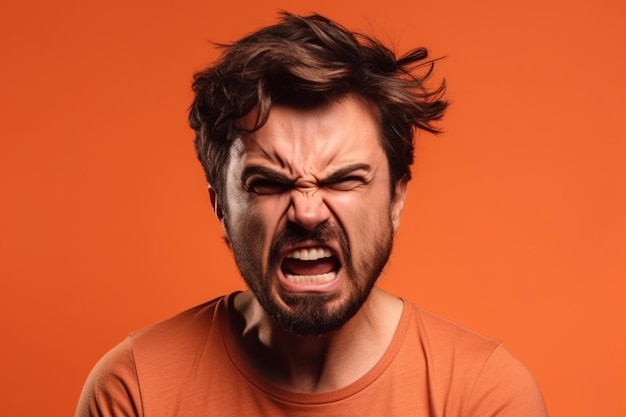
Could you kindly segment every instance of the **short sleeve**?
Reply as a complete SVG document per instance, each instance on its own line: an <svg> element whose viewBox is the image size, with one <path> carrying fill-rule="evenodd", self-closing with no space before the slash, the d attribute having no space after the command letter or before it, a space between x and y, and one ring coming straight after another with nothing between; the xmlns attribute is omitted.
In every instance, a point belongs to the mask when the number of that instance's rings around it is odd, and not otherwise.
<svg viewBox="0 0 626 417"><path fill-rule="evenodd" d="M132 339L129 337L102 357L90 373L83 388L76 411L75 417L138 417L142 415L141 399L132 350Z"/></svg>
<svg viewBox="0 0 626 417"><path fill-rule="evenodd" d="M492 353L486 362L478 377L472 390L471 399L468 406L469 410L464 415L474 417L547 417L547 411L541 391L534 377L525 365L510 353L501 343Z"/></svg>

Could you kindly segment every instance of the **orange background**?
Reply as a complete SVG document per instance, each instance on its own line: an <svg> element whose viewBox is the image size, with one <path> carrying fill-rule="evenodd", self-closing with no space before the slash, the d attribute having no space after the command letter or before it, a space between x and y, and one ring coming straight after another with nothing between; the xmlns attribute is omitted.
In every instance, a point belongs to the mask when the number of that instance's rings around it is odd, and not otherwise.
<svg viewBox="0 0 626 417"><path fill-rule="evenodd" d="M367 32L393 44L401 52L418 45L428 46L435 56L447 56L436 73L447 78L451 103L443 137L421 136L409 199L397 240L396 251L382 285L404 297L489 336L500 339L533 370L543 389L552 416L626 416L626 358L625 327L626 227L626 187L624 111L626 107L624 7L620 1L377 1L199 1L4 1L0 2L1 86L0 211L1 415L10 416L71 416L84 379L95 361L129 332L241 286L209 205L204 179L192 147L192 134L186 124L191 74L217 57L208 41L228 42L275 20L277 9L326 14L351 28Z"/></svg>

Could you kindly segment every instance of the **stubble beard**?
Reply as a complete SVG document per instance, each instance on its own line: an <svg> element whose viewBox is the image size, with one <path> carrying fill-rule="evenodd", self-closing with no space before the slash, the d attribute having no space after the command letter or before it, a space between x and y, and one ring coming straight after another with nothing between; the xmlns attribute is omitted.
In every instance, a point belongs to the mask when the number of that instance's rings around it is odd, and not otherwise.
<svg viewBox="0 0 626 417"><path fill-rule="evenodd" d="M372 242L374 246L365 254L360 255L360 275L354 265L351 251L345 232L338 226L324 223L310 233L292 223L273 238L269 254L269 267L265 276L260 273L262 269L258 253L253 253L255 248L260 247L252 242L241 238L231 239L230 244L237 265L244 280L273 323L279 328L286 332L304 336L322 335L339 329L356 314L365 302L389 259L393 244L393 229L390 219L387 223L384 235ZM323 243L332 240L339 242L344 262L342 274L350 280L350 291L343 300L338 300L339 294L289 293L284 291L279 294L273 293L271 285L273 274L280 267L279 250L287 244L293 244L304 241ZM248 230L262 230L248 227ZM278 296L283 303L277 301Z"/></svg>

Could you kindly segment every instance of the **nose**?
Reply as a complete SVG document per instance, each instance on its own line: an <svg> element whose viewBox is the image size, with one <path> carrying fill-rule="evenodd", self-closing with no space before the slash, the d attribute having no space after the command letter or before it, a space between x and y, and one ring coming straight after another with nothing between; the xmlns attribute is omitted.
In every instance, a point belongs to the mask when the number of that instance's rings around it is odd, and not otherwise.
<svg viewBox="0 0 626 417"><path fill-rule="evenodd" d="M291 193L291 197L290 206L287 213L287 217L289 221L298 225L306 230L311 231L321 224L329 220L330 216L330 211L323 199L318 189L294 189Z"/></svg>

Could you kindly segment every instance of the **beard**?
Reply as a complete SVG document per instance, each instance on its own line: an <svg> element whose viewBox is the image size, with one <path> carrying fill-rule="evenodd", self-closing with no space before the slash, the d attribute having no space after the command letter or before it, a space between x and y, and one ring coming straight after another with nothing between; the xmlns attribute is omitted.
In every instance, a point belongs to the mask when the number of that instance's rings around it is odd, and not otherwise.
<svg viewBox="0 0 626 417"><path fill-rule="evenodd" d="M262 307L276 326L287 332L304 336L321 335L339 329L356 314L365 302L388 261L391 253L393 242L393 229L390 218L378 237L371 240L371 246L363 249L356 266L347 237L343 229L336 225L327 223L322 224L312 231L308 231L295 224L290 223L272 239L269 254L267 274L262 275L262 260L258 260L262 239L257 233L252 236L240 236L229 241L237 265L244 280ZM344 262L342 266L344 275L349 281L349 294L288 293L282 290L278 295L272 290L273 274L280 266L280 249L285 246L307 241L322 244L331 240L338 241ZM247 230L263 230L248 226ZM277 301L278 296L283 303Z"/></svg>

